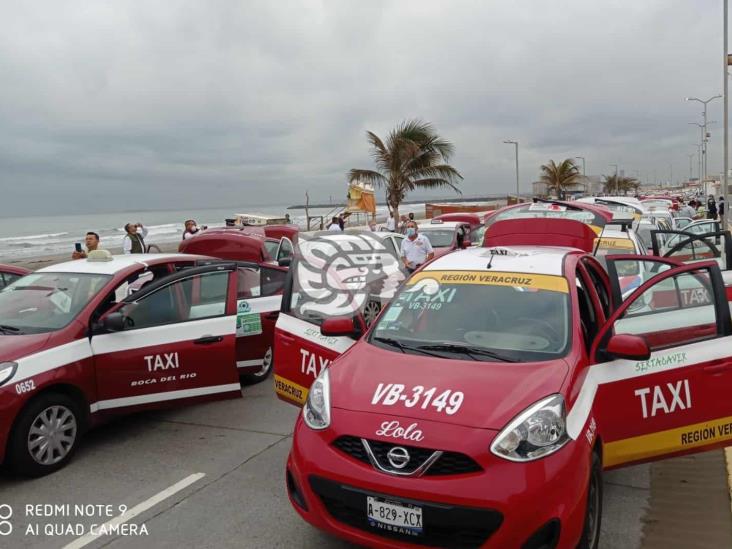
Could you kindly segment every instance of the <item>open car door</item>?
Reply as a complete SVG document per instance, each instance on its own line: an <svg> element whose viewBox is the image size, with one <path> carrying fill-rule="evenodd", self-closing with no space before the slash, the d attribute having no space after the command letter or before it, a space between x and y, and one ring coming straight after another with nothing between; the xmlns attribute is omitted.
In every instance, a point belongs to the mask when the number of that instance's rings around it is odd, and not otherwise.
<svg viewBox="0 0 732 549"><path fill-rule="evenodd" d="M187 268L145 286L128 297L105 314L93 328L91 343L95 364L98 399L92 406L99 410L131 411L135 409L187 403L193 400L241 397L240 385L235 363L236 323L236 268L234 264L220 265Z"/></svg>
<svg viewBox="0 0 732 549"><path fill-rule="evenodd" d="M648 275L639 287L626 296L598 333L591 348L591 364L567 420L568 430L573 437L598 426L603 438L603 466L611 468L683 454L703 451L728 444L732 437L732 399L728 399L728 389L732 384L732 326L721 273L715 260L674 266L664 260L642 256L608 257L611 277L634 270ZM684 291L696 297L692 300L684 296Z"/></svg>
<svg viewBox="0 0 732 549"><path fill-rule="evenodd" d="M713 230L704 234L697 229L693 231L652 231L651 235L654 255L668 258L687 263L691 263L708 259L714 259L722 271L722 276L725 283L728 301L732 301L732 237L729 231ZM711 221L693 227L706 227L710 228L719 227L719 222Z"/></svg>
<svg viewBox="0 0 732 549"><path fill-rule="evenodd" d="M298 405L304 404L311 384L328 364L347 350L367 331L365 309L377 299L382 306L392 297L403 277L397 257L381 239L374 238L373 232L358 233L334 233L308 238L299 238L297 252L289 270L280 313L275 330L274 359L275 389L279 399ZM338 328L332 331L327 325L336 322Z"/></svg>

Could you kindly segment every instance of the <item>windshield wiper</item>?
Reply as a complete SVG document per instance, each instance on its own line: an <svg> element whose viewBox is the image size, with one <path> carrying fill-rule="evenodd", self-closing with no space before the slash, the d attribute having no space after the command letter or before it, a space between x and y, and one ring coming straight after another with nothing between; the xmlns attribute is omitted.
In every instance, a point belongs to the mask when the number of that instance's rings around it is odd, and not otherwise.
<svg viewBox="0 0 732 549"><path fill-rule="evenodd" d="M407 351L415 351L430 356L441 357L441 355L437 353L431 352L422 345L414 345L406 344L394 338L375 336L372 341L380 342L397 348L402 352L406 354Z"/></svg>
<svg viewBox="0 0 732 549"><path fill-rule="evenodd" d="M476 355L489 357L504 362L516 362L516 360L487 349L471 346L467 346L454 343L440 343L440 344L421 345L418 349L423 349L453 353L461 353L471 357L475 360L477 360Z"/></svg>
<svg viewBox="0 0 732 549"><path fill-rule="evenodd" d="M17 335L22 334L21 330L18 328L13 326L7 325L0 325L0 333L7 334Z"/></svg>

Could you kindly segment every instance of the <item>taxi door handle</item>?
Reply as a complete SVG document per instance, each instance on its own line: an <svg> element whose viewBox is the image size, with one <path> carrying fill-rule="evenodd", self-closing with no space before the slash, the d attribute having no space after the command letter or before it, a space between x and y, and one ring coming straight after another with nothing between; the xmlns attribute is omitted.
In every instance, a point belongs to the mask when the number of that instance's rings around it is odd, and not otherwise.
<svg viewBox="0 0 732 549"><path fill-rule="evenodd" d="M217 343L223 341L223 336L204 336L197 339L192 343L200 345L205 345Z"/></svg>
<svg viewBox="0 0 732 549"><path fill-rule="evenodd" d="M719 360L715 360L710 362L707 366L703 367L703 372L711 374L721 373L732 369L732 361L721 359Z"/></svg>

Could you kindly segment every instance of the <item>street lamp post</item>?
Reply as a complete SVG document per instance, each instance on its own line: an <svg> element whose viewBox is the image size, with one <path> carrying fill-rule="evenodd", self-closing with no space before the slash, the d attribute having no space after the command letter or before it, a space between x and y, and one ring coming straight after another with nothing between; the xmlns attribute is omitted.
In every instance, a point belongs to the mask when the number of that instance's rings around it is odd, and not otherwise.
<svg viewBox="0 0 732 549"><path fill-rule="evenodd" d="M721 193L725 200L725 220L723 220L726 224L726 219L730 219L730 215L728 209L728 156L729 151L728 145L728 67L732 60L728 52L728 0L724 0L723 5L723 104L724 118L723 169L722 186ZM721 230L726 230L728 226L724 226Z"/></svg>
<svg viewBox="0 0 732 549"><path fill-rule="evenodd" d="M702 100L695 97L686 97L685 101L696 101L703 104L703 138L702 151L703 159L702 163L703 169L703 175L705 179L707 175L707 149L706 145L707 139L707 104L715 99L723 97L721 95L715 95L706 100Z"/></svg>
<svg viewBox="0 0 732 549"><path fill-rule="evenodd" d="M585 166L585 157L579 156L576 157L576 159L578 159L582 160L582 175L584 176L586 175Z"/></svg>
<svg viewBox="0 0 732 549"><path fill-rule="evenodd" d="M704 148L705 134L704 124L700 124L695 122L689 122L688 125L694 125L700 128L700 141L698 145L699 149L699 181L702 185L703 179L704 165L703 161L704 155Z"/></svg>
<svg viewBox="0 0 732 549"><path fill-rule="evenodd" d="M515 161L516 183L516 195L517 203L520 195L519 180L519 164L518 147L519 143L516 141L510 140L506 140L502 143L509 144L513 144L515 147Z"/></svg>
<svg viewBox="0 0 732 549"><path fill-rule="evenodd" d="M618 174L618 164L610 164L610 166L615 168L615 191L616 195L618 191L618 180L617 182Z"/></svg>
<svg viewBox="0 0 732 549"><path fill-rule="evenodd" d="M692 162L693 158L696 155L693 153L687 155L689 158L689 182L691 183L693 176Z"/></svg>

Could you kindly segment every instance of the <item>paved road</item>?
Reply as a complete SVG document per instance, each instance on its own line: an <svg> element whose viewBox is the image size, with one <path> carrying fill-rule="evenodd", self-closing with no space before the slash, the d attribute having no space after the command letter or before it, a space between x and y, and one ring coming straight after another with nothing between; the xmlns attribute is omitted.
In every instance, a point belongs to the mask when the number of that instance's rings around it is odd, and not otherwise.
<svg viewBox="0 0 732 549"><path fill-rule="evenodd" d="M85 547L143 548L230 547L344 548L348 545L309 528L291 508L284 487L283 472L296 410L274 398L270 382L244 390L244 399L206 404L181 410L143 414L117 421L90 434L80 448L75 460L65 469L48 477L29 481L0 475L0 520L7 511L6 503L13 507L13 534L0 538L0 547L59 548L76 541L76 548L89 541ZM602 549L640 547L641 522L648 496L649 480L648 467L638 467L607 476ZM78 540L81 530L68 532L69 525L82 524L87 531L92 524L103 524L119 513L120 504L130 509L142 504L142 512L129 522L147 529L148 536L105 537ZM65 507L54 509L32 508L33 516L27 516L26 506L35 504L110 505L112 509L94 508L92 516L77 516L79 509L70 508L70 516L62 516ZM175 492L183 479L190 484ZM149 499L161 493L161 501Z"/></svg>

